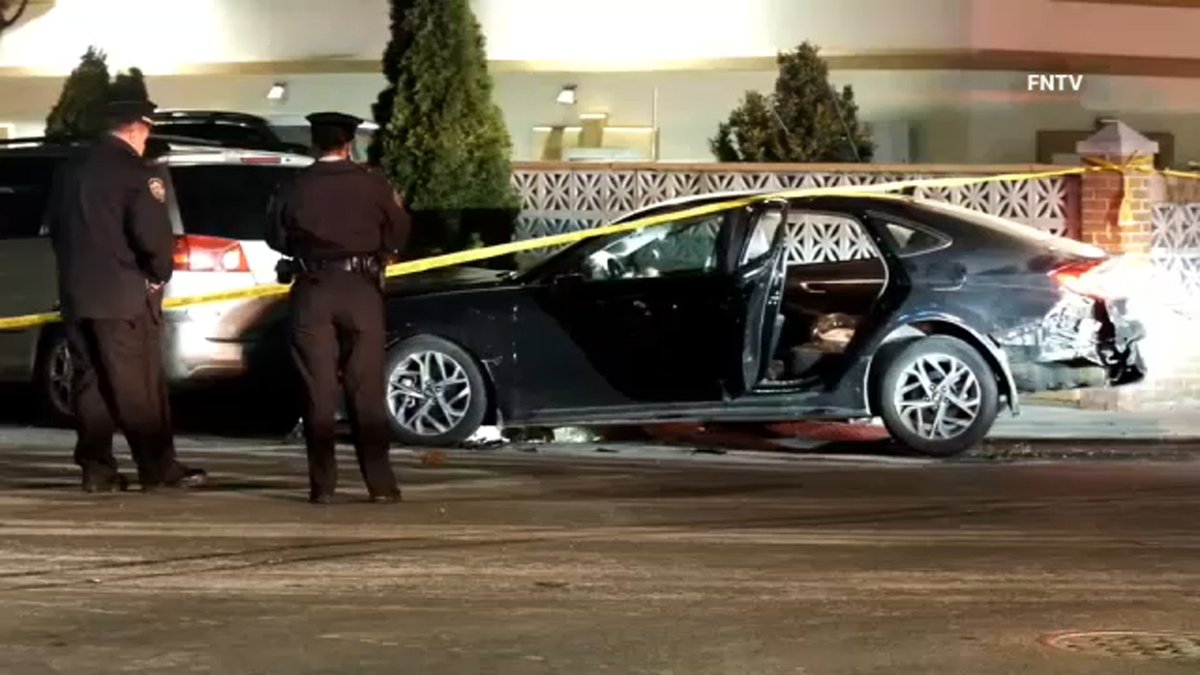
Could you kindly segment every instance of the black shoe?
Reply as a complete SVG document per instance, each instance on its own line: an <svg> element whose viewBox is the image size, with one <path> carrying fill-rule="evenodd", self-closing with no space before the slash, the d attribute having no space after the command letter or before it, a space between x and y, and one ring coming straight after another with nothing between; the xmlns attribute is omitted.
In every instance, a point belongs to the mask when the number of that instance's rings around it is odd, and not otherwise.
<svg viewBox="0 0 1200 675"><path fill-rule="evenodd" d="M82 481L82 488L85 493L94 494L121 492L127 491L129 486L128 479L119 473L101 478L94 478L85 474Z"/></svg>
<svg viewBox="0 0 1200 675"><path fill-rule="evenodd" d="M142 482L141 486L142 492L155 492L163 490L185 490L203 486L207 483L208 477L207 472L202 469L183 468L181 475L166 481L155 483Z"/></svg>
<svg viewBox="0 0 1200 675"><path fill-rule="evenodd" d="M167 487L180 488L191 488L200 487L206 485L208 481L208 474L204 469L194 468L185 468L182 476L166 483Z"/></svg>
<svg viewBox="0 0 1200 675"><path fill-rule="evenodd" d="M381 493L370 493L369 498L369 502L380 504L388 504L402 502L401 492L398 488L396 491Z"/></svg>
<svg viewBox="0 0 1200 675"><path fill-rule="evenodd" d="M309 498L309 502L318 505L329 505L335 503L335 496L333 493L325 492L311 492Z"/></svg>

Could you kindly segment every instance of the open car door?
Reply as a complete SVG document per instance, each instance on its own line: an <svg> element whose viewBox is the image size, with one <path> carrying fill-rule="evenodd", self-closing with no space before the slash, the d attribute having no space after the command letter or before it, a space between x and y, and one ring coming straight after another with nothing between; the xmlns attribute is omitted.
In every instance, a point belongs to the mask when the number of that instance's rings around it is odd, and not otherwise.
<svg viewBox="0 0 1200 675"><path fill-rule="evenodd" d="M786 279L785 239L788 219L788 203L784 200L773 200L755 206L748 215L748 232L742 244L735 276L734 302L731 307L734 316L737 363L727 381L727 392L735 397L748 393L761 381L772 358L782 327L781 305Z"/></svg>

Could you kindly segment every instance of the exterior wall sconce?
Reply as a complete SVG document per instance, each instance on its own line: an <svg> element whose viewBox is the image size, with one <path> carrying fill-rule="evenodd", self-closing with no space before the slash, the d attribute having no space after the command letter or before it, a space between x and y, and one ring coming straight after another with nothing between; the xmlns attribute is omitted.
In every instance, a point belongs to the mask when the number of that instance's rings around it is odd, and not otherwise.
<svg viewBox="0 0 1200 675"><path fill-rule="evenodd" d="M557 103L568 106L575 105L577 101L576 89L577 89L576 85L565 85L557 96Z"/></svg>

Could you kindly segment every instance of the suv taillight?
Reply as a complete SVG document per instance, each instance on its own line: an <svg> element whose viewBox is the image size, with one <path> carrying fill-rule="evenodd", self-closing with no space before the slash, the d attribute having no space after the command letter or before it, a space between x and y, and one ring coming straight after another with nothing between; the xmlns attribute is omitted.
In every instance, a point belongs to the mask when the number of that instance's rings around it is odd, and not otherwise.
<svg viewBox="0 0 1200 675"><path fill-rule="evenodd" d="M248 261L239 243L235 240L199 235L176 236L173 258L175 271L233 272L250 272Z"/></svg>

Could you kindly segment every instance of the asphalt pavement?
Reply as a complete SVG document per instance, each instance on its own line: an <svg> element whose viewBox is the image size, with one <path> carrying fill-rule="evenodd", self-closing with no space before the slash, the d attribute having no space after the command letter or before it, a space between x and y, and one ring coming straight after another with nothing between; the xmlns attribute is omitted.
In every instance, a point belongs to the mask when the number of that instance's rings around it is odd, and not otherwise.
<svg viewBox="0 0 1200 675"><path fill-rule="evenodd" d="M521 444L478 452L396 451L407 501L389 506L358 503L319 508L306 503L303 451L276 441L184 436L181 455L213 472L211 488L182 494L88 496L78 492L67 431L7 428L0 435L0 673L680 673L827 674L1200 673L1200 464L1193 453L1114 460L973 456L950 462L856 452L770 452L647 444ZM342 451L343 481L350 499L363 499L350 450Z"/></svg>

